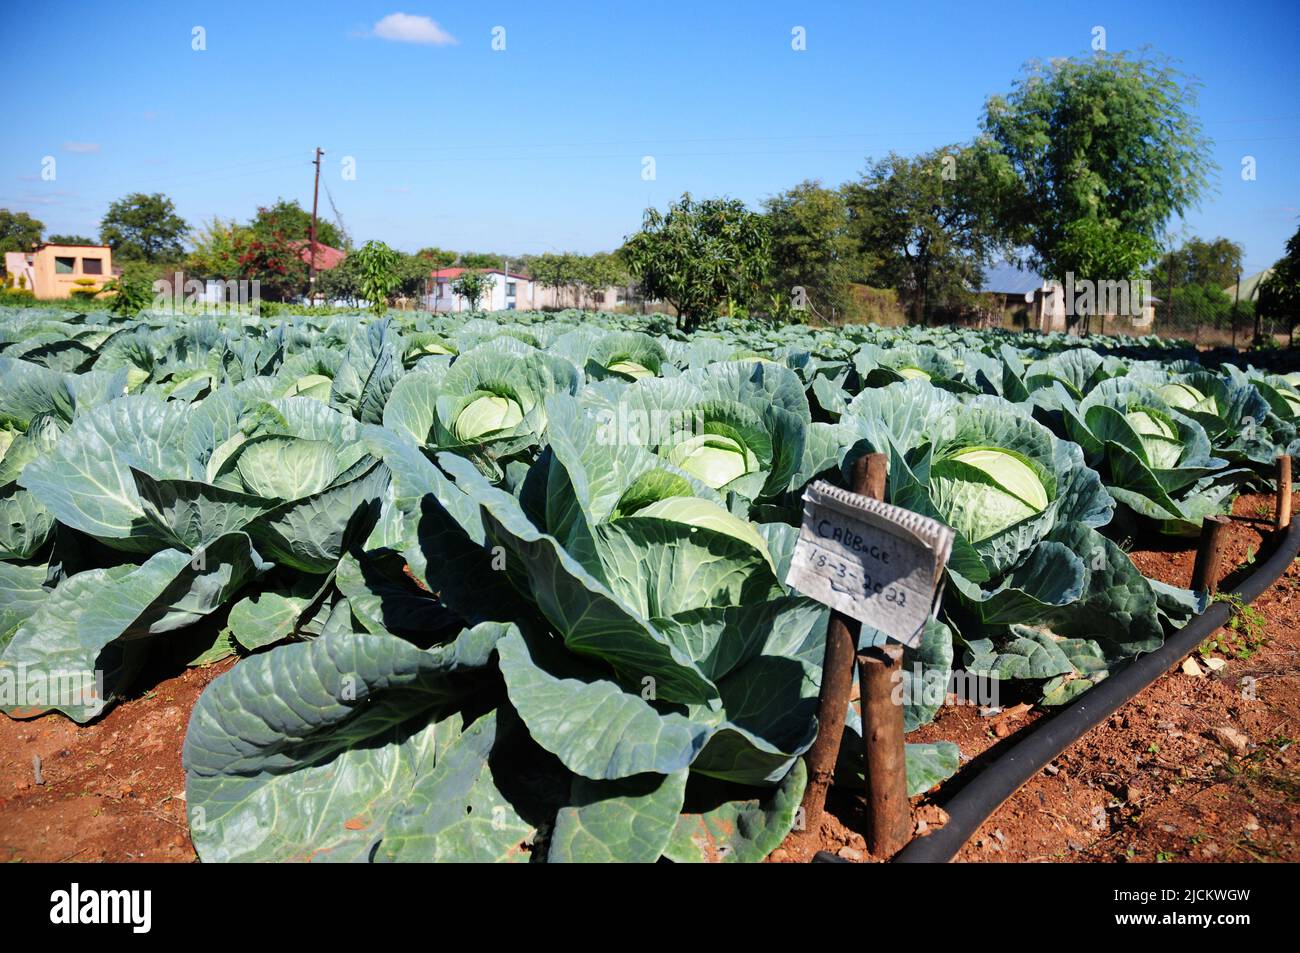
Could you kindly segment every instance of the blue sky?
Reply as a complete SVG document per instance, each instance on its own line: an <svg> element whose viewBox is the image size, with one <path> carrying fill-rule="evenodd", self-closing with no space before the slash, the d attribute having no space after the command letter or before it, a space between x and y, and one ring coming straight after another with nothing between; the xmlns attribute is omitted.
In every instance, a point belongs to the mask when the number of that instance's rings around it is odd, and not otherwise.
<svg viewBox="0 0 1300 953"><path fill-rule="evenodd" d="M857 176L868 157L920 151L973 136L986 96L1008 90L1026 60L1086 53L1099 25L1111 50L1151 47L1174 58L1203 84L1198 108L1220 169L1211 196L1177 228L1207 237L1223 235L1243 243L1248 272L1270 265L1300 220L1300 5L1293 3L896 3L516 3L322 2L119 3L87 22L83 5L47 1L7 6L1 79L8 92L0 154L0 206L30 211L52 231L94 234L108 202L130 191L163 191L192 224L219 215L243 219L281 195L310 206L313 147L324 148L321 206L328 217L327 188L355 239L381 238L410 251L424 245L512 252L612 249L639 225L641 211L681 194L728 195L754 203L807 177L834 185ZM1255 157L1256 180L1242 181L1241 162ZM437 28L411 20L383 20L398 12L435 21ZM806 50L790 48L795 26L805 29ZM40 177L45 156L57 161L54 181ZM655 158L655 180L641 177L646 154ZM493 27L504 27L505 50L493 50ZM195 26L203 28L206 50L192 49ZM345 156L355 160L355 179L344 179Z"/></svg>

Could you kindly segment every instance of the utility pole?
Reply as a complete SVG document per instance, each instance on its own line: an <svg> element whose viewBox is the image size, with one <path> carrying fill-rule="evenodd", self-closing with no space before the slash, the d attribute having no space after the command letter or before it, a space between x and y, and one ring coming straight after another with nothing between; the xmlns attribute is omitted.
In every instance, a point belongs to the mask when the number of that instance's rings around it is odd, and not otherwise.
<svg viewBox="0 0 1300 953"><path fill-rule="evenodd" d="M1234 350L1236 347L1236 326L1240 297L1241 273L1239 269L1236 278L1236 285L1234 291L1234 302L1232 314L1232 343Z"/></svg>
<svg viewBox="0 0 1300 953"><path fill-rule="evenodd" d="M309 303L314 304L314 300L316 273L317 219L320 169L321 158L324 153L318 146L315 151L315 178L313 192L313 201L310 234L309 287Z"/></svg>

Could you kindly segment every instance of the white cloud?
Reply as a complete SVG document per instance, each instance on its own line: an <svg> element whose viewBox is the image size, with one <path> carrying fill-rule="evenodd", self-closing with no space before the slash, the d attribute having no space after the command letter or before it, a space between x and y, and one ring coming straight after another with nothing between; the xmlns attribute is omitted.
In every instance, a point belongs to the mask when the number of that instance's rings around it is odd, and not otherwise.
<svg viewBox="0 0 1300 953"><path fill-rule="evenodd" d="M382 18L375 25L372 32L375 37L391 41L440 46L458 44L456 38L444 30L434 21L428 17L403 13L393 13Z"/></svg>
<svg viewBox="0 0 1300 953"><path fill-rule="evenodd" d="M66 152L84 154L92 154L100 152L100 143L67 141L62 144L62 149Z"/></svg>

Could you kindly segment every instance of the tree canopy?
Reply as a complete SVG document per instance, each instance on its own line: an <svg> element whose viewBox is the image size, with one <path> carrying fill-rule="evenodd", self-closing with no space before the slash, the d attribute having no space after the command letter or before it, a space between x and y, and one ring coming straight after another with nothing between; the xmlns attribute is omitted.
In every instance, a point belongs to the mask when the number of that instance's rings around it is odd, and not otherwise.
<svg viewBox="0 0 1300 953"><path fill-rule="evenodd" d="M841 191L824 188L818 181L804 181L793 188L769 197L763 204L771 236L771 273L769 277L770 306L782 314L788 309L807 310L824 318L832 318L843 312L849 297L849 283L855 273L858 249L850 229L848 205Z"/></svg>
<svg viewBox="0 0 1300 953"><path fill-rule="evenodd" d="M1032 250L1031 261L1048 277L1063 279L1068 271L1085 278L1117 280L1133 276L1135 258L1153 256L1169 219L1194 207L1203 194L1212 165L1199 119L1195 116L1196 86L1162 58L1146 55L1134 60L1122 53L1099 52L1085 57L1031 63L1008 95L989 98L982 125L1016 172L1021 188L999 206L1002 228Z"/></svg>
<svg viewBox="0 0 1300 953"><path fill-rule="evenodd" d="M1009 165L983 141L970 145L951 145L912 158L894 153L869 165L859 180L844 187L851 232L862 253L860 266L867 284L898 289L911 308L914 320L928 323L936 309L957 309L969 303L980 282L983 270L996 255L1010 250L1010 240L996 225L996 210L1015 184Z"/></svg>
<svg viewBox="0 0 1300 953"><path fill-rule="evenodd" d="M13 212L6 208L0 208L0 252L29 251L33 245L38 244L41 240L44 229L43 223L26 212Z"/></svg>
<svg viewBox="0 0 1300 953"><path fill-rule="evenodd" d="M1260 317L1285 321L1289 329L1293 328L1300 320L1300 228L1287 240L1285 256L1274 265L1273 272L1262 281L1259 288L1256 311Z"/></svg>
<svg viewBox="0 0 1300 953"><path fill-rule="evenodd" d="M723 304L744 304L755 299L768 274L771 238L766 220L737 200L721 198L696 201L687 192L664 213L652 208L645 210L642 230L626 240L624 254L645 295L667 301L677 310L682 327L692 329L705 319L716 315Z"/></svg>
<svg viewBox="0 0 1300 953"><path fill-rule="evenodd" d="M311 232L311 214L296 201L279 198L274 204L259 209L249 227L261 237L277 232L281 233L291 240L309 240ZM334 223L317 217L317 243L337 248L345 247L345 238Z"/></svg>
<svg viewBox="0 0 1300 953"><path fill-rule="evenodd" d="M183 241L189 231L189 225L176 213L173 201L161 193L132 193L112 203L101 222L101 241L112 248L114 255L124 260L141 260L150 263L179 260L184 252Z"/></svg>
<svg viewBox="0 0 1300 953"><path fill-rule="evenodd" d="M1220 236L1210 241L1194 237L1175 250L1168 253L1161 258L1153 272L1153 279L1158 289L1166 288L1171 284L1176 287L1191 284L1223 289L1235 283L1242 266L1243 250L1240 245Z"/></svg>

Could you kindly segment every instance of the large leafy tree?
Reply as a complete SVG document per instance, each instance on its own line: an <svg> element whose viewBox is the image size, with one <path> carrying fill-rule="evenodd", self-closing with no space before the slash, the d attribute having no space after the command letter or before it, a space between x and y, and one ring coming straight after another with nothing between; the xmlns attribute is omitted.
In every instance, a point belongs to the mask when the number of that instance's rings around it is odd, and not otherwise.
<svg viewBox="0 0 1300 953"><path fill-rule="evenodd" d="M192 249L186 259L186 269L204 277L227 279L240 277L245 270L241 265L241 258L254 238L250 230L234 221L214 216L210 222L195 231L191 237Z"/></svg>
<svg viewBox="0 0 1300 953"><path fill-rule="evenodd" d="M849 285L855 265L857 246L850 231L848 205L840 192L822 187L819 181L805 181L791 189L768 198L763 205L771 236L771 270L769 288L775 311L779 313L790 307L802 307L823 317L833 317L843 312L849 297Z"/></svg>
<svg viewBox="0 0 1300 953"><path fill-rule="evenodd" d="M622 256L616 253L600 252L579 259L577 271L579 280L587 296L597 293L603 293L607 288L624 284L628 276L627 268Z"/></svg>
<svg viewBox="0 0 1300 953"><path fill-rule="evenodd" d="M95 240L85 236L74 234L55 234L50 236L46 239L49 244L84 245L92 245L97 244Z"/></svg>
<svg viewBox="0 0 1300 953"><path fill-rule="evenodd" d="M362 299L360 265L361 261L355 253L347 255L336 267L317 273L316 292L323 297L326 302L343 301L353 307L357 307Z"/></svg>
<svg viewBox="0 0 1300 953"><path fill-rule="evenodd" d="M860 267L866 284L897 289L918 323L928 323L937 310L958 310L972 301L984 268L999 253L1009 250L1008 237L997 227L996 210L1013 186L1014 178L1008 164L985 140L964 146L949 146L911 158L894 153L869 165L859 180L843 186L851 233L861 253Z"/></svg>
<svg viewBox="0 0 1300 953"><path fill-rule="evenodd" d="M1156 251L1169 218L1195 206L1204 191L1211 164L1199 121L1195 115L1196 87L1162 58L1101 52L1085 57L1031 63L1008 95L989 99L982 124L1016 171L1021 188L999 206L1001 225L1031 249L1030 261L1049 277L1063 279L1068 271L1080 278L1119 280L1135 277Z"/></svg>
<svg viewBox="0 0 1300 953"><path fill-rule="evenodd" d="M1283 321L1293 336L1295 324L1300 323L1300 229L1295 233L1285 245L1286 255L1274 265L1272 273L1262 281L1259 288L1256 310L1257 317Z"/></svg>
<svg viewBox="0 0 1300 953"><path fill-rule="evenodd" d="M1165 301L1162 312L1177 328L1225 325L1235 310L1239 312L1252 308L1251 302L1237 303L1223 289L1236 282L1241 269L1243 251L1240 245L1222 237L1208 241L1195 237L1161 257L1151 273L1154 293Z"/></svg>
<svg viewBox="0 0 1300 953"><path fill-rule="evenodd" d="M308 265L303 259L300 245L281 232L257 233L250 229L239 232L236 238L241 278L259 281L259 294L269 300L286 301L296 298L304 292L308 282Z"/></svg>
<svg viewBox="0 0 1300 953"><path fill-rule="evenodd" d="M503 261L501 256L494 253L463 252L459 257L458 264L462 267L473 269L488 268L503 268Z"/></svg>
<svg viewBox="0 0 1300 953"><path fill-rule="evenodd" d="M396 270L398 280L394 290L405 298L418 298L427 292L429 279L434 266L430 259L419 254L413 255L398 253L399 257Z"/></svg>
<svg viewBox="0 0 1300 953"><path fill-rule="evenodd" d="M750 211L741 201L729 199L694 200L687 192L663 214L653 207L645 211L642 230L628 239L623 250L630 268L647 297L665 300L678 311L680 326L688 331L716 314L723 305L745 304L755 299L769 272L771 240L767 220L760 214Z"/></svg>
<svg viewBox="0 0 1300 953"><path fill-rule="evenodd" d="M1161 258L1153 272L1153 279L1158 289L1188 285L1210 286L1222 289L1235 283L1242 266L1243 249L1239 244L1221 236L1209 241L1194 237Z"/></svg>
<svg viewBox="0 0 1300 953"><path fill-rule="evenodd" d="M176 213L174 203L162 193L133 193L112 203L101 221L100 232L101 241L111 247L115 255L124 260L140 260L152 263L179 260L184 252L183 241L189 231L188 223Z"/></svg>
<svg viewBox="0 0 1300 953"><path fill-rule="evenodd" d="M572 291L576 289L582 278L581 271L581 257L570 253L559 253L547 252L531 260L530 265L531 274L535 281L543 287L556 291L565 290Z"/></svg>
<svg viewBox="0 0 1300 953"><path fill-rule="evenodd" d="M44 228L43 223L24 212L14 212L6 208L0 208L0 252L21 251L29 251L32 246L40 242Z"/></svg>
<svg viewBox="0 0 1300 953"><path fill-rule="evenodd" d="M431 269L437 269L449 267L454 263L457 257L456 252L435 247L424 247L415 254L428 262Z"/></svg>
<svg viewBox="0 0 1300 953"><path fill-rule="evenodd" d="M273 205L259 208L249 227L260 236L281 233L291 240L309 240L311 233L311 216L297 201L279 198ZM345 247L346 239L335 224L318 216L316 233L318 243L337 248Z"/></svg>

